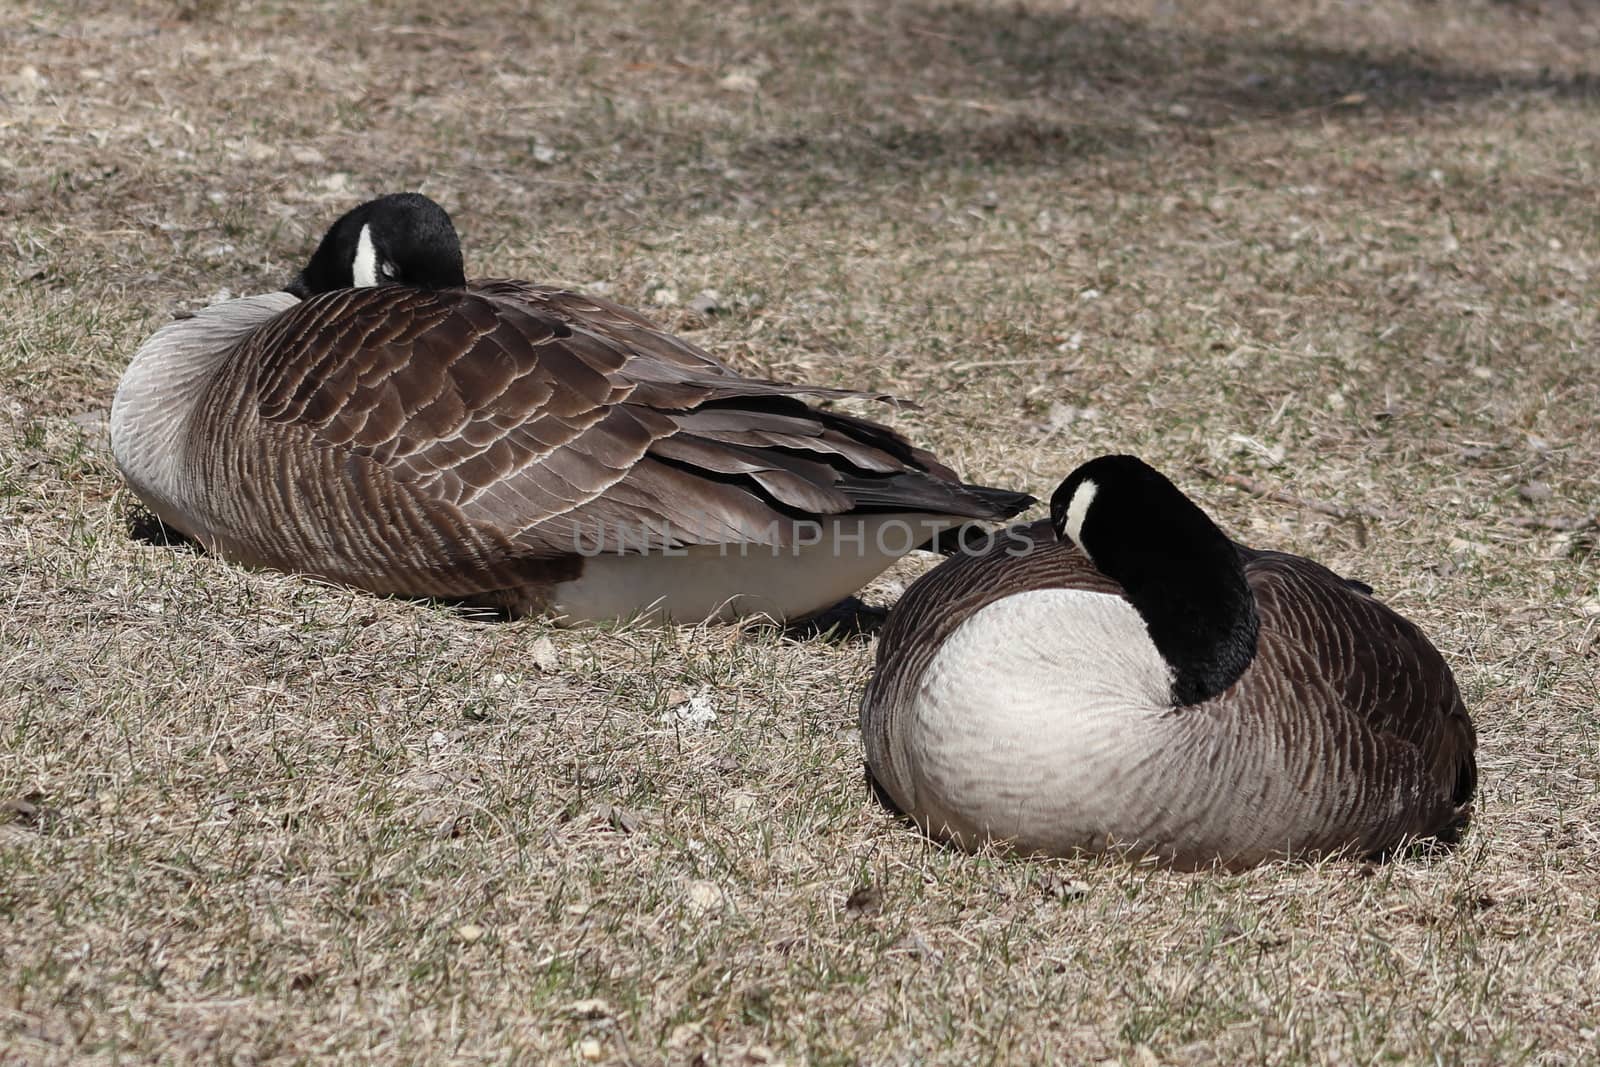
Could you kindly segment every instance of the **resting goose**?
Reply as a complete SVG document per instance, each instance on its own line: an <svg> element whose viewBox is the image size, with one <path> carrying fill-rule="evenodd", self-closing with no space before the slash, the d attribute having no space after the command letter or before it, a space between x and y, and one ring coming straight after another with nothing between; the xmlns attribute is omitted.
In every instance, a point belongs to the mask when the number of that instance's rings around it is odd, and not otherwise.
<svg viewBox="0 0 1600 1067"><path fill-rule="evenodd" d="M1476 780L1474 729L1446 663L1418 629L1356 584L1303 557L1238 546L1166 478L1133 456L1104 456L1077 468L1053 495L1050 521L1004 530L986 550L949 560L912 585L889 616L860 711L869 771L887 797L927 832L969 850L991 841L1027 853L1063 855L1124 849L1186 866L1243 866L1274 856L1383 851L1413 836L1455 840L1468 815Z"/></svg>
<svg viewBox="0 0 1600 1067"><path fill-rule="evenodd" d="M805 399L872 395L751 379L610 301L516 280L466 281L456 232L446 211L424 196L401 193L363 204L338 220L286 291L221 302L159 329L137 352L118 386L111 417L112 451L129 485L161 520L229 560L330 579L380 593L445 598L520 612L547 611L570 622L648 615L691 621L759 613L787 620L814 614L856 591L899 556L966 521L1004 519L1033 503L1025 494L963 484L949 469L884 425L806 404Z"/></svg>

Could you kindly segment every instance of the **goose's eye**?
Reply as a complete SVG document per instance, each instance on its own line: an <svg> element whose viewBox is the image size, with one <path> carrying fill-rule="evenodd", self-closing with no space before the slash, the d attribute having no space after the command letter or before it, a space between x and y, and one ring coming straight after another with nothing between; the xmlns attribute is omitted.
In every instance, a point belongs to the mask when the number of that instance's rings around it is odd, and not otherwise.
<svg viewBox="0 0 1600 1067"><path fill-rule="evenodd" d="M398 271L394 264L385 260L380 263L378 272L380 280L392 282L398 280Z"/></svg>

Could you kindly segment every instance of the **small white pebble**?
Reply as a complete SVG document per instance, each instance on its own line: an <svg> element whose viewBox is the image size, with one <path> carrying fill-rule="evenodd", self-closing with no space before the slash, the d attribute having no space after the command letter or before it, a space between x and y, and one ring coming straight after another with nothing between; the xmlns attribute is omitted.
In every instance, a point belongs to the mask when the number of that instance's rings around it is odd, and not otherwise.
<svg viewBox="0 0 1600 1067"><path fill-rule="evenodd" d="M721 89L732 92L753 93L759 89L759 80L754 74L746 70L736 69L723 76L718 83Z"/></svg>
<svg viewBox="0 0 1600 1067"><path fill-rule="evenodd" d="M575 1018L592 1019L611 1018L615 1013L609 1002L600 998L586 998L571 1002L565 1009L565 1013Z"/></svg>
<svg viewBox="0 0 1600 1067"><path fill-rule="evenodd" d="M689 308L702 316L712 316L724 308L723 298L717 290L711 289L701 290L689 303Z"/></svg>
<svg viewBox="0 0 1600 1067"><path fill-rule="evenodd" d="M726 897L721 887L714 882L703 880L698 880L690 883L686 889L684 898L687 910L696 917L703 917L721 909L725 903Z"/></svg>
<svg viewBox="0 0 1600 1067"><path fill-rule="evenodd" d="M704 1027L702 1023L681 1023L674 1027L668 1038L667 1045L669 1049L680 1049L702 1040Z"/></svg>
<svg viewBox="0 0 1600 1067"><path fill-rule="evenodd" d="M554 642L549 636L538 638L531 646L528 653L529 658L537 669L542 673L549 674L555 673L559 670L560 662L559 654Z"/></svg>
<svg viewBox="0 0 1600 1067"><path fill-rule="evenodd" d="M710 685L704 685L694 694L675 704L661 715L660 720L664 724L676 726L681 729L696 730L707 728L717 721L717 712Z"/></svg>

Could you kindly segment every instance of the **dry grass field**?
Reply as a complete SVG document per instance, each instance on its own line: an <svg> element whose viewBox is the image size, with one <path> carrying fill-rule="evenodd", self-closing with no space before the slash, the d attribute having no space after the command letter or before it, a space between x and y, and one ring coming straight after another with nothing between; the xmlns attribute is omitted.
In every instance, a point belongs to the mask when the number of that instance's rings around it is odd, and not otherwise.
<svg viewBox="0 0 1600 1067"><path fill-rule="evenodd" d="M748 2L11 2L0 11L0 1064L140 1062L631 1063L1573 1063L1600 1056L1600 428L1600 10L1582 0L1193 0L752 0ZM150 536L106 449L105 417L119 372L140 340L179 309L283 283L336 215L370 194L415 187L454 212L473 274L508 274L603 290L760 374L891 390L922 407L876 411L977 480L1046 494L1083 458L1132 450L1168 472L1244 541L1306 553L1365 580L1427 630L1454 665L1480 730L1482 782L1475 827L1454 855L1191 875L1113 862L1025 862L941 851L877 807L864 787L855 706L872 641L746 627L561 631L248 571ZM885 604L931 560L908 561L864 595Z"/></svg>

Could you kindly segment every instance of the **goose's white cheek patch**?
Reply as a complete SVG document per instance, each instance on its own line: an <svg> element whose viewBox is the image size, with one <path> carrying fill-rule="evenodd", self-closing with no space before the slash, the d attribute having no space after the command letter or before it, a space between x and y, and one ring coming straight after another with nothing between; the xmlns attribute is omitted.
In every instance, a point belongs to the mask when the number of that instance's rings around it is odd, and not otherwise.
<svg viewBox="0 0 1600 1067"><path fill-rule="evenodd" d="M1094 481L1086 479L1077 486L1068 504L1064 527L1067 535L1075 545L1087 552L1082 543L1081 532L1089 507L1097 495L1098 487Z"/></svg>
<svg viewBox="0 0 1600 1067"><path fill-rule="evenodd" d="M370 232L370 225L364 224L360 233L356 252L352 266L353 287L373 287L378 284L377 269L377 256Z"/></svg>

